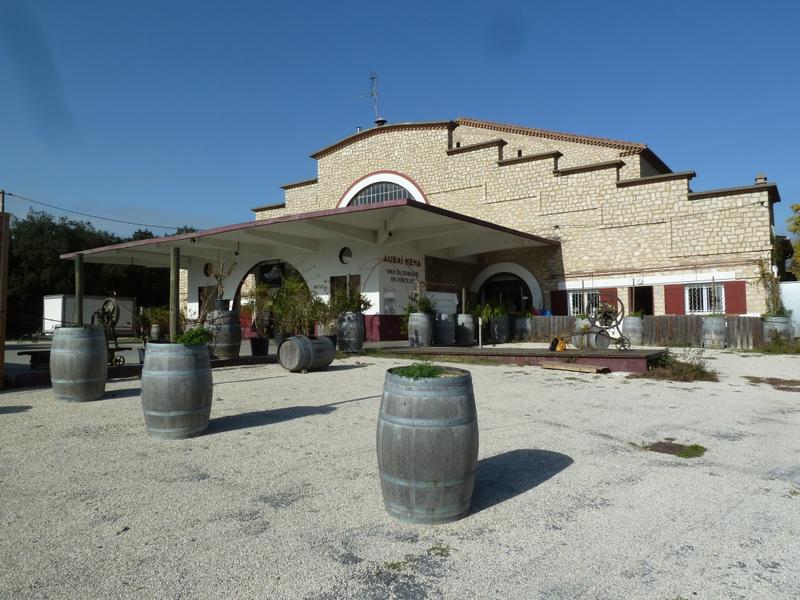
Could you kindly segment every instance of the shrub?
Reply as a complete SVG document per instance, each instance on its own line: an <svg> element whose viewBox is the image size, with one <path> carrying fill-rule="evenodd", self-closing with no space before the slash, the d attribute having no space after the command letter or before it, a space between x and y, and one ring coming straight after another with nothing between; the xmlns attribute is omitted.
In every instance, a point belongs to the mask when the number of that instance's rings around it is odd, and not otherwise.
<svg viewBox="0 0 800 600"><path fill-rule="evenodd" d="M186 345L204 345L211 341L212 337L213 337L211 331L198 327L196 328L190 329L176 338L176 342Z"/></svg>
<svg viewBox="0 0 800 600"><path fill-rule="evenodd" d="M646 378L687 382L692 381L718 381L717 373L707 367L707 362L703 355L704 350L700 348L684 348L679 359L668 350L658 359L646 373L628 375L632 378Z"/></svg>
<svg viewBox="0 0 800 600"><path fill-rule="evenodd" d="M428 362L418 362L405 367L401 367L392 369L393 374L412 379L435 378L442 376L446 370L445 368Z"/></svg>

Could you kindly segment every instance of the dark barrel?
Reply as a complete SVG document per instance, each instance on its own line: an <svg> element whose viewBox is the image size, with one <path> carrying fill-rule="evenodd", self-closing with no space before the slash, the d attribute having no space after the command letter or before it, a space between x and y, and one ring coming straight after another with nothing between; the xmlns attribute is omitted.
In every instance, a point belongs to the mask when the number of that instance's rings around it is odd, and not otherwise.
<svg viewBox="0 0 800 600"><path fill-rule="evenodd" d="M506 343L509 339L509 319L508 315L501 315L499 316L494 316L490 318L491 341L494 343Z"/></svg>
<svg viewBox="0 0 800 600"><path fill-rule="evenodd" d="M410 345L415 347L424 346L430 346L432 341L432 335L431 318L429 314L425 313L410 313L408 324L408 333Z"/></svg>
<svg viewBox="0 0 800 600"><path fill-rule="evenodd" d="M50 354L50 373L53 391L57 400L79 402L97 400L104 394L107 377L107 364L108 358L105 335L102 327L62 327L55 329Z"/></svg>
<svg viewBox="0 0 800 600"><path fill-rule="evenodd" d="M457 345L472 345L476 337L476 325L474 316L471 314L457 314L455 340Z"/></svg>
<svg viewBox="0 0 800 600"><path fill-rule="evenodd" d="M623 318L622 329L622 333L630 339L631 345L642 345L643 337L643 321L642 317L627 316Z"/></svg>
<svg viewBox="0 0 800 600"><path fill-rule="evenodd" d="M365 328L363 314L357 311L348 311L341 314L337 321L337 341L339 349L344 352L360 352L363 347L363 342L365 334Z"/></svg>
<svg viewBox="0 0 800 600"><path fill-rule="evenodd" d="M473 492L478 452L478 425L471 376L468 371L450 368L445 376L415 380L394 374L392 369L387 371L380 408L377 432L377 457L384 505L388 513L395 518L416 523L442 523L456 520L468 514Z"/></svg>
<svg viewBox="0 0 800 600"><path fill-rule="evenodd" d="M592 326L588 335L589 348L603 350L608 349L611 339L608 331L596 326Z"/></svg>
<svg viewBox="0 0 800 600"><path fill-rule="evenodd" d="M141 393L143 413L147 430L152 437L167 439L179 439L203 432L208 426L212 402L213 383L207 346L164 343L151 343L147 345L141 381Z"/></svg>
<svg viewBox="0 0 800 600"><path fill-rule="evenodd" d="M520 340L528 340L531 335L531 319L528 317L514 317L514 338Z"/></svg>
<svg viewBox="0 0 800 600"><path fill-rule="evenodd" d="M208 313L204 327L211 332L213 336L212 343L214 355L220 358L236 358L240 355L241 341L241 330L238 311L222 310L213 310Z"/></svg>
<svg viewBox="0 0 800 600"><path fill-rule="evenodd" d="M325 370L332 362L335 355L335 348L331 340L325 336L314 338L303 336L294 336L289 338L281 345L278 355L280 365L291 372Z"/></svg>
<svg viewBox="0 0 800 600"><path fill-rule="evenodd" d="M452 346L455 342L455 320L454 315L440 313L435 316L435 335L436 345L443 346Z"/></svg>

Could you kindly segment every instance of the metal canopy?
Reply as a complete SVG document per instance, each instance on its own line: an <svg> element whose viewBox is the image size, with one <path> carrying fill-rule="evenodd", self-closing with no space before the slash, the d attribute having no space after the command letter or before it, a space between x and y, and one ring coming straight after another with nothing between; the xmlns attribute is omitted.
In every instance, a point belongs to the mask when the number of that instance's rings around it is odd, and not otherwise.
<svg viewBox="0 0 800 600"><path fill-rule="evenodd" d="M340 208L252 221L184 234L122 243L61 255L62 259L74 260L77 254L82 254L85 262L137 265L152 267L170 267L170 248L179 248L183 267L187 258L216 259L222 253L239 253L259 257L278 254L288 249L305 253L318 252L321 242L333 240L356 242L389 251L396 247L407 245L428 256L472 263L478 254L512 248L558 246L559 242L515 230L408 199L402 199L373 204Z"/></svg>

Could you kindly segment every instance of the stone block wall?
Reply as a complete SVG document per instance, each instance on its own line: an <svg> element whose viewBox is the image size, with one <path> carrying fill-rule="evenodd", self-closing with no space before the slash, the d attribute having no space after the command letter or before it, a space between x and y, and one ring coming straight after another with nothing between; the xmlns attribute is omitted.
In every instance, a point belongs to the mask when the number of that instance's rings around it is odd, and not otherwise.
<svg viewBox="0 0 800 600"><path fill-rule="evenodd" d="M638 179L658 173L660 168L633 151L606 145L551 139L472 126L441 123L397 126L352 139L317 155L317 181L287 188L284 208L257 211L256 219L335 208L346 191L361 178L377 171L397 171L416 183L432 205L558 241L562 247L481 255L479 263L500 259L515 260L529 268L541 283L545 298L564 279L651 276L710 271L732 272L748 282L748 311L763 311L763 293L756 284L759 259L769 260L771 226L769 192L757 189L696 199L690 195L689 174L651 181ZM663 290L654 289L655 311L664 313ZM527 160L523 157L557 151L563 156ZM500 137L505 143L468 148ZM446 151L460 143L459 153ZM521 150L523 160L503 161L516 157ZM624 164L593 165L621 160Z"/></svg>

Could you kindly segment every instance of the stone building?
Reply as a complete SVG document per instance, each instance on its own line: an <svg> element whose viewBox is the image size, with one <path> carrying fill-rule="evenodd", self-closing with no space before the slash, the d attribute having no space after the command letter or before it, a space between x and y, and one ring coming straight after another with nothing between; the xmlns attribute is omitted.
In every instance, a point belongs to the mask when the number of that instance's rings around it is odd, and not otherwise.
<svg viewBox="0 0 800 600"><path fill-rule="evenodd" d="M496 301L520 312L571 314L588 313L601 297L622 299L627 308L654 315L698 313L759 314L765 311L765 296L759 281L760 265L770 265L774 203L780 200L777 187L760 175L752 185L705 191L692 190L693 171L673 172L654 152L642 144L461 118L453 121L384 124L358 132L312 154L317 166L315 178L284 185L284 203L254 208L254 221L164 238L138 241L81 252L86 261L169 266L171 251L179 250L182 301L189 314L196 314L214 287L213 263L225 262L231 272L223 297L237 299L243 282L256 279L275 286L290 272L300 273L314 293L326 297L337 285L360 289L373 301L366 318L368 339L391 339L399 336L399 323L410 294L421 289L436 299L444 313L463 310L460 299L467 296L470 310L478 302Z"/></svg>
<svg viewBox="0 0 800 600"><path fill-rule="evenodd" d="M777 187L760 176L753 185L695 192L690 186L694 171L674 172L651 150L643 144L461 118L453 121L385 125L356 133L311 155L318 162L315 178L285 185L284 204L254 208L256 220L404 197L559 242L557 246L512 249L448 258L426 256L424 274L428 290L456 291L464 287L478 293L506 293L520 309L567 314L584 312L597 293L616 294L629 306L649 314L724 312L729 314L760 313L765 310L764 291L758 283L759 261L770 262L774 202L780 201ZM454 247L469 241L442 240Z"/></svg>

